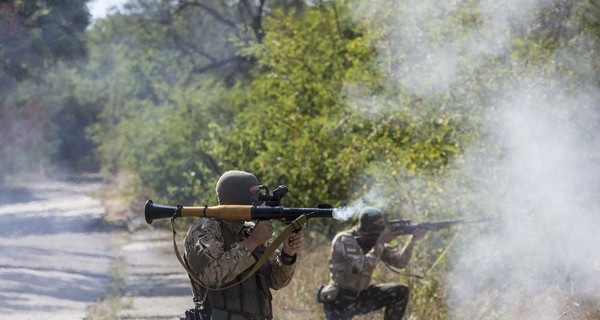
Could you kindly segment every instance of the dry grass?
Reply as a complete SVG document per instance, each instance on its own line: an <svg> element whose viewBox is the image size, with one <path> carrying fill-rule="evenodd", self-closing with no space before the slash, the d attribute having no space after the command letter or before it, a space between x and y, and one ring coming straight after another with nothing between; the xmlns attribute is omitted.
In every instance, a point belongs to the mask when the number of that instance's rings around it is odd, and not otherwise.
<svg viewBox="0 0 600 320"><path fill-rule="evenodd" d="M125 301L121 295L121 290L125 284L126 278L125 264L123 257L122 249L125 240L120 237L116 237L111 244L111 246L113 251L118 258L112 262L110 270L110 278L111 280L108 293L106 296L99 301L89 306L86 315L86 319L92 320L117 319L121 309L127 307L127 301Z"/></svg>
<svg viewBox="0 0 600 320"><path fill-rule="evenodd" d="M125 221L128 215L132 214L131 207L132 203L136 203L133 191L126 191L135 189L132 187L134 179L129 174L123 173L118 173L105 181L105 186L94 195L96 198L100 199L103 205L106 209L106 214L103 218L109 222Z"/></svg>
<svg viewBox="0 0 600 320"><path fill-rule="evenodd" d="M288 286L280 290L273 292L273 302L274 314L276 319L287 319L291 320L298 319L323 319L322 305L317 303L316 298L316 290L320 283L328 283L329 279L328 263L329 243L321 241L315 241L305 246L299 258L294 277Z"/></svg>

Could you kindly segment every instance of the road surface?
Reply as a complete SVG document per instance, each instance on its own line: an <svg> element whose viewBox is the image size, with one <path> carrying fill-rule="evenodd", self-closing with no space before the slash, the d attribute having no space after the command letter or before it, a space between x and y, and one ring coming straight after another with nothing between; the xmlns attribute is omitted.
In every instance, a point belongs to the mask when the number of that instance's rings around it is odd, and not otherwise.
<svg viewBox="0 0 600 320"><path fill-rule="evenodd" d="M189 287L186 277L173 254L168 232L147 227L131 232L121 224L106 222L103 218L106 213L101 201L89 196L103 187L101 179L94 176L63 181L39 181L16 188L0 190L0 319L87 319L88 309L101 301L115 286L114 270L119 263L123 265L125 279L117 285L122 301L117 311L119 319L176 319L191 303Z"/></svg>

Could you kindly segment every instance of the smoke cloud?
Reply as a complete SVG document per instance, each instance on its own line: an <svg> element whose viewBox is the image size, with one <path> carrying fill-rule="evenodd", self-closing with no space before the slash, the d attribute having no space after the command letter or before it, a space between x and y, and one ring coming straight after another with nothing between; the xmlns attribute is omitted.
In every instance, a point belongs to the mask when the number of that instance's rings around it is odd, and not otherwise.
<svg viewBox="0 0 600 320"><path fill-rule="evenodd" d="M474 72L493 57L505 54L510 49L513 30L526 28L530 25L537 12L553 2L549 0L510 0L498 1L488 0L480 1L475 11L463 10L465 5L462 1L412 0L400 2L377 1L378 5L372 2L359 2L353 10L358 18L367 21L374 21L375 25L385 22L387 30L392 30L391 36L381 39L382 46L378 50L381 60L381 68L394 83L415 93L426 94L436 94L448 89ZM402 61L407 69L400 71L389 65L390 56ZM473 20L459 24L455 23L459 20ZM384 19L390 15L392 19Z"/></svg>
<svg viewBox="0 0 600 320"><path fill-rule="evenodd" d="M598 115L584 107L599 97L596 89L581 90L568 97L560 96L560 90L531 84L533 80L522 84L522 89L508 94L492 112L494 122L489 123L489 130L502 151L497 159L475 147L467 157L462 169L464 176L488 179L476 195L476 201L496 212L498 218L491 229L484 234L472 234L462 238L462 247L453 264L453 269L447 285L451 295L451 304L458 317L487 318L501 313L506 318L531 319L555 319L565 312L569 312L589 299L593 299L600 288L600 282L595 275L600 271L600 253L594 245L600 240L597 230L600 226L598 199L600 176L598 138L591 133L597 131ZM491 160L495 165L488 167Z"/></svg>
<svg viewBox="0 0 600 320"><path fill-rule="evenodd" d="M346 206L341 207L334 210L333 215L334 219L345 221L358 216L361 210L368 206L374 206L380 208L386 208L389 202L387 198L380 196L382 195L382 191L380 187L376 187L371 189L365 194L360 198Z"/></svg>
<svg viewBox="0 0 600 320"><path fill-rule="evenodd" d="M575 79L548 75L543 66L536 68L515 65L506 73L512 76L506 80L509 90L488 98L488 105L478 107L484 110L482 128L485 138L474 143L454 166L454 176L448 177L446 205L456 202L466 203L495 218L485 231L466 228L451 260L451 272L445 280L451 317L455 319L559 319L566 315L574 318L585 313L585 308L598 310L600 253L596 246L600 241L600 202L597 196L600 190L600 148L598 103L600 95L595 82L586 84L584 69L594 67L588 56L589 40L581 35L569 48L555 52L556 62L582 76ZM514 31L535 28L535 18L539 10L551 5L553 1L480 1L474 9L480 20L470 25L465 22L463 30L448 30L446 36L433 32L460 10L463 1L403 1L401 5L382 2L377 6L372 3L356 5L356 15L361 19L377 21L376 17L392 16L392 35L383 40L392 45L390 51L380 50L382 70L388 73L394 85L421 96L432 96L453 88L468 91L464 81L493 58L505 55L512 49ZM363 97L348 88L352 97L371 115L381 115L395 107L382 97ZM394 55L406 67L395 73L387 61ZM373 174L372 179L381 180L384 175ZM461 61L471 61L467 66Z"/></svg>

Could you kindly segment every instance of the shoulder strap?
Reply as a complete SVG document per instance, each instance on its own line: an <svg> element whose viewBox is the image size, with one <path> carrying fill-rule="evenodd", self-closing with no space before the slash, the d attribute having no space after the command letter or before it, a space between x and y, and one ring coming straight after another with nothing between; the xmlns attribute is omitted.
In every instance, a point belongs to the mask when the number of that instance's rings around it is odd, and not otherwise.
<svg viewBox="0 0 600 320"><path fill-rule="evenodd" d="M180 255L176 241L176 233L174 225L174 221L175 217L171 218L171 223L173 235L173 244L175 253L179 261L190 277L197 285L207 290L222 290L230 288L241 283L255 273L268 259L285 239L293 232L301 229L306 224L308 219L305 214L302 214L285 228L276 238L265 251L254 265L252 269L239 281L231 284L216 288L211 288L205 285L196 277L193 274L189 269L188 265Z"/></svg>

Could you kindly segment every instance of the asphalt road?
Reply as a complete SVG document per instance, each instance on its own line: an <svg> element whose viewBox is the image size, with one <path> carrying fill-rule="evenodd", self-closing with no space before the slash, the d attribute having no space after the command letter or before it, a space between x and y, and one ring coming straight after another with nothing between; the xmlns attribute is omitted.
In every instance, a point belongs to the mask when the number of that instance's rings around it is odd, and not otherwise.
<svg viewBox="0 0 600 320"><path fill-rule="evenodd" d="M116 260L124 262L125 278L120 288L122 297L118 319L176 319L191 303L189 287L186 276L174 255L169 239L170 233L163 230L155 230L150 227L133 232L104 221L105 209L100 201L88 196L103 186L99 178L89 177L62 181L39 181L17 188L1 190L0 199L0 319L85 319L88 308L102 300L114 285L112 269Z"/></svg>
<svg viewBox="0 0 600 320"><path fill-rule="evenodd" d="M105 224L101 218L104 213L104 209L99 201L89 197L85 194L101 186L96 178L58 182L51 181L37 182L23 187L3 190L0 207L0 319L81 319L85 317L87 305L103 297L110 282L109 273L113 257L111 251L111 234L115 228Z"/></svg>

